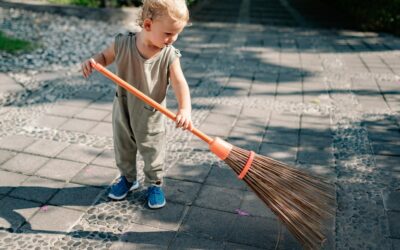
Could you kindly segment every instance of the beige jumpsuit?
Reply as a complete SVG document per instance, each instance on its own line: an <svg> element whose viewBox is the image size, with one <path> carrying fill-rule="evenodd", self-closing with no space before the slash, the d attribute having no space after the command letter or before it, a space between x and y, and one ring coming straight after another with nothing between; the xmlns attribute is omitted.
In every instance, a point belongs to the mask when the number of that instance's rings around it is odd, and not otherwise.
<svg viewBox="0 0 400 250"><path fill-rule="evenodd" d="M166 140L165 118L162 114L140 100L122 88L117 86L116 96L113 105L113 134L116 163L122 175L126 177L129 182L136 181L137 176L136 165L136 160L137 150L143 156L144 164L145 184L162 184L162 179L165 156ZM115 61L117 68L117 75L156 101L164 106L166 105L166 92L169 85L169 67L174 60L180 56L180 52L172 46L167 46L158 54L147 60L141 56L137 48L134 33L118 34L115 39Z"/></svg>

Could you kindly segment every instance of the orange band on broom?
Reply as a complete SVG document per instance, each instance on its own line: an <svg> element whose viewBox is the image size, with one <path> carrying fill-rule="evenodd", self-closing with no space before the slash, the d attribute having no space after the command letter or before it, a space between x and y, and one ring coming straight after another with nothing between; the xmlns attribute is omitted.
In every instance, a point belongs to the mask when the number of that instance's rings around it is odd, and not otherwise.
<svg viewBox="0 0 400 250"><path fill-rule="evenodd" d="M335 192L334 186L319 177L313 176L288 165L265 156L259 155L234 146L218 137L212 138L195 128L191 128L189 131L204 141L209 144L210 150L234 170L239 177L244 180L257 195L279 218L287 228L299 241L306 249L315 249L320 248L326 238L324 234L325 228L324 221L333 216L334 212ZM174 121L176 120L176 115L172 112L155 101L93 60L91 59L92 66L111 80ZM251 166L253 171L248 172ZM247 175L250 178L243 178Z"/></svg>
<svg viewBox="0 0 400 250"><path fill-rule="evenodd" d="M246 164L243 169L239 176L238 177L239 179L243 179L244 177L247 173L250 168L252 163L254 159L255 153L254 151L250 151L249 157Z"/></svg>

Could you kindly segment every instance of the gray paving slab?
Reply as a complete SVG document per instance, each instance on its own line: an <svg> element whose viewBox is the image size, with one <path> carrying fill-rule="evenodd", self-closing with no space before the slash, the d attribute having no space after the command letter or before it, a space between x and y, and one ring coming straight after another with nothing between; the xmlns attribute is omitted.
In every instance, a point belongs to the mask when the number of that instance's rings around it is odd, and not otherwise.
<svg viewBox="0 0 400 250"><path fill-rule="evenodd" d="M51 159L35 173L35 174L39 176L57 180L64 181L69 181L80 171L85 167L85 164L83 163L74 162L65 160L57 159Z"/></svg>
<svg viewBox="0 0 400 250"><path fill-rule="evenodd" d="M166 177L170 177L176 179L190 181L201 183L203 183L205 180L211 168L211 166L207 164L195 164L197 163L190 164L186 164L178 163L175 165L170 167L166 173Z"/></svg>
<svg viewBox="0 0 400 250"><path fill-rule="evenodd" d="M192 206L185 220L180 228L180 231L198 237L217 240L226 240L230 234L235 218L236 220L237 215L212 209L202 208L196 206Z"/></svg>
<svg viewBox="0 0 400 250"><path fill-rule="evenodd" d="M88 120L78 119L72 118L68 120L64 123L64 124L60 126L60 129L69 131L73 131L78 132L85 133L89 131L95 127L98 123L99 122Z"/></svg>
<svg viewBox="0 0 400 250"><path fill-rule="evenodd" d="M384 206L386 210L400 212L400 190L394 191L384 190L382 193Z"/></svg>
<svg viewBox="0 0 400 250"><path fill-rule="evenodd" d="M40 204L35 202L23 200L24 199L18 199L10 197L6 197L0 200L0 205L2 209L0 211L1 216L0 217L0 228L5 229L11 229L15 231L17 229L31 218L40 208Z"/></svg>
<svg viewBox="0 0 400 250"><path fill-rule="evenodd" d="M30 230L39 231L43 230L45 232L54 233L59 234L68 232L76 222L81 216L82 216L83 212L56 206L47 205L41 207L33 217L29 219L29 223L25 224L22 228L22 230Z"/></svg>
<svg viewBox="0 0 400 250"><path fill-rule="evenodd" d="M103 150L101 149L91 147L84 145L75 144L71 144L55 157L67 160L80 162L85 163L89 163L93 161Z"/></svg>
<svg viewBox="0 0 400 250"><path fill-rule="evenodd" d="M99 154L92 162L92 164L109 167L116 167L114 155L114 150L105 150Z"/></svg>
<svg viewBox="0 0 400 250"><path fill-rule="evenodd" d="M278 224L276 219L255 217L239 217L235 221L228 239L231 242L254 246L261 247L265 249L274 249L278 239L277 238L275 233L278 228Z"/></svg>
<svg viewBox="0 0 400 250"><path fill-rule="evenodd" d="M99 121L103 120L109 113L109 111L94 109L87 108L74 115L74 117L81 119L85 119Z"/></svg>
<svg viewBox="0 0 400 250"><path fill-rule="evenodd" d="M105 167L93 165L87 165L87 166L80 170L80 172L75 175L72 179L71 182L77 183L79 184L95 186L104 187L108 186L119 174L118 170Z"/></svg>
<svg viewBox="0 0 400 250"><path fill-rule="evenodd" d="M23 87L19 84L12 78L6 74L4 73L0 73L0 76L2 80L2 84L0 88L0 91L3 92L17 92L23 90Z"/></svg>
<svg viewBox="0 0 400 250"><path fill-rule="evenodd" d="M22 173L24 174L31 175L33 174L48 161L48 158L40 156L22 153L18 154L1 165L1 168L5 170Z"/></svg>
<svg viewBox="0 0 400 250"><path fill-rule="evenodd" d="M18 153L6 150L0 150L0 164L1 164L5 162L16 155Z"/></svg>
<svg viewBox="0 0 400 250"><path fill-rule="evenodd" d="M160 210L154 210L148 209L138 210L138 211L134 218L131 220L136 223L152 227L176 231L179 227L183 219L186 212L187 207L178 203L168 202L168 206L166 206Z"/></svg>
<svg viewBox="0 0 400 250"><path fill-rule="evenodd" d="M96 199L101 192L103 192L103 189L76 184L70 183L66 185L56 193L48 203L54 205L62 207L67 208L78 210L85 212L96 200Z"/></svg>
<svg viewBox="0 0 400 250"><path fill-rule="evenodd" d="M229 167L213 166L205 182L205 184L219 187L224 187L228 189L232 189L247 190L247 186L244 182L239 180L235 172Z"/></svg>
<svg viewBox="0 0 400 250"><path fill-rule="evenodd" d="M58 128L68 120L68 118L64 117L49 115L42 115L37 121L37 126L51 128L56 129Z"/></svg>
<svg viewBox="0 0 400 250"><path fill-rule="evenodd" d="M196 206L213 209L229 212L235 212L239 208L243 198L243 191L239 190L225 188L206 185L203 185L201 190L199 194L194 203Z"/></svg>
<svg viewBox="0 0 400 250"><path fill-rule="evenodd" d="M388 220L390 237L395 238L400 238L400 212L389 211L387 214Z"/></svg>
<svg viewBox="0 0 400 250"><path fill-rule="evenodd" d="M175 232L173 231L136 224L133 223L129 228L123 235L120 242L114 243L110 249L114 250L149 249L168 249L168 245L170 241L174 238Z"/></svg>
<svg viewBox="0 0 400 250"><path fill-rule="evenodd" d="M40 139L35 142L26 148L25 147L24 152L34 154L36 154L48 157L54 157L69 145L68 143L64 142L60 142L49 140Z"/></svg>
<svg viewBox="0 0 400 250"><path fill-rule="evenodd" d="M7 136L0 139L0 147L4 149L12 150L16 151L20 151L22 150L34 142L35 142L35 139L33 138L21 135L10 135L12 136Z"/></svg>
<svg viewBox="0 0 400 250"><path fill-rule="evenodd" d="M12 189L19 186L24 180L28 178L28 176L17 173L15 173L7 171L0 170L0 194L6 194Z"/></svg>
<svg viewBox="0 0 400 250"><path fill-rule="evenodd" d="M110 122L100 122L92 128L89 132L90 134L94 134L98 136L112 137L113 134L112 125Z"/></svg>
<svg viewBox="0 0 400 250"><path fill-rule="evenodd" d="M165 178L163 186L165 191L164 191L168 201L171 201L175 203L178 203L186 205L191 205L196 198L200 190L201 186L201 184L193 182L189 182L180 180L177 180L169 178Z"/></svg>
<svg viewBox="0 0 400 250"><path fill-rule="evenodd" d="M220 241L215 241L208 239L200 238L186 234L182 233L178 233L178 234L172 243L171 242L170 248L175 249L224 249L224 243Z"/></svg>
<svg viewBox="0 0 400 250"><path fill-rule="evenodd" d="M14 189L9 195L14 197L32 201L44 204L56 193L65 186L64 182L50 180L50 179L41 178L34 176L30 176L19 186Z"/></svg>

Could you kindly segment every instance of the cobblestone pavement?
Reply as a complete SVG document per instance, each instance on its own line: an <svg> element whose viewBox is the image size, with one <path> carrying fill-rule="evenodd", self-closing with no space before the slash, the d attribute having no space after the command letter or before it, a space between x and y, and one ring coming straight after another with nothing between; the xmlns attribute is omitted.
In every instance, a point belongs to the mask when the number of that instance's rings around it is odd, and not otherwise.
<svg viewBox="0 0 400 250"><path fill-rule="evenodd" d="M206 145L190 134L174 128L173 123L168 123L168 147L165 186L168 203L164 209L153 211L145 207L144 187L121 201L110 201L106 196L107 187L118 175L113 158L111 115L114 85L96 72L89 80L83 79L78 71L80 62L106 46L118 32L125 32L133 27L120 23L107 23L6 7L0 9L0 28L6 33L41 44L33 53L21 55L0 54L0 249L278 249L300 249L299 245L269 211L244 184L238 181L231 170L209 152ZM400 249L400 190L399 145L400 77L400 39L389 35L342 30L327 30L311 24L286 0L233 0L225 1L203 1L194 12L194 24L185 30L176 44L183 54L182 65L191 88L194 125L211 136L220 136L237 145L325 176L337 186L337 211L331 239L324 249ZM171 91L168 106L173 110L177 104ZM139 180L144 180L140 170Z"/></svg>

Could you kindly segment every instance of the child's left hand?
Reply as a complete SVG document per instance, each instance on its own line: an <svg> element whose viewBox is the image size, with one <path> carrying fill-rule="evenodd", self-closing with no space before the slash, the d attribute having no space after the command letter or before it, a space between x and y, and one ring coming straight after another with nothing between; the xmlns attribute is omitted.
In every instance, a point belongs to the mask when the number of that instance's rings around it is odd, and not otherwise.
<svg viewBox="0 0 400 250"><path fill-rule="evenodd" d="M179 109L176 115L176 126L177 128L180 127L184 130L188 129L191 130L193 126L191 118L191 114L190 110L184 109Z"/></svg>

